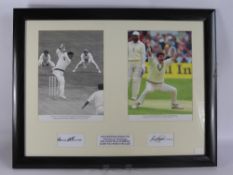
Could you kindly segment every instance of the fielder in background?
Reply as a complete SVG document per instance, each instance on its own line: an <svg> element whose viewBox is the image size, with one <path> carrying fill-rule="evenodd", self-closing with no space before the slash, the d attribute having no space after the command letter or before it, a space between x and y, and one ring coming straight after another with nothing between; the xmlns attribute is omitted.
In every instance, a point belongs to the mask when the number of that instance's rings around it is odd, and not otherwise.
<svg viewBox="0 0 233 175"><path fill-rule="evenodd" d="M103 84L99 84L98 86L98 90L91 94L87 100L82 107L83 110L89 103L93 103L95 107L96 111L96 115L103 115L104 113L104 101L103 88Z"/></svg>
<svg viewBox="0 0 233 175"><path fill-rule="evenodd" d="M73 57L74 53L70 51L71 52L67 52L64 45L62 43L59 48L56 51L57 57L58 55L58 60L56 65L54 69L53 68L53 73L56 77L58 81L58 94L60 98L65 99L66 99L66 96L64 94L65 86L65 82L64 73L66 69L69 65L70 64Z"/></svg>
<svg viewBox="0 0 233 175"><path fill-rule="evenodd" d="M136 100L138 96L140 88L141 80L143 73L144 75L145 70L145 66L146 54L145 45L139 39L139 35L140 35L138 31L134 31L132 34L132 41L128 42L128 82L129 84L132 77L132 91L131 98L132 100Z"/></svg>
<svg viewBox="0 0 233 175"><path fill-rule="evenodd" d="M90 63L94 64L94 65L96 68L99 74L100 72L101 74L101 71L99 67L95 61L92 55L88 50L89 49L84 49L84 50L80 57L81 57L81 59L79 63L77 64L73 70L73 72L77 72L75 71L80 67L78 66L83 65L83 67L85 70Z"/></svg>
<svg viewBox="0 0 233 175"><path fill-rule="evenodd" d="M183 109L177 102L177 89L174 87L165 83L164 80L165 71L167 66L171 65L176 59L178 55L179 54L174 54L173 57L170 58L165 60L165 55L163 52L159 52L156 56L158 58L153 58L152 62L150 67L148 80L147 80L145 89L144 90L138 99L135 104L132 105L133 110L134 109L140 107L143 103L144 100L146 96L149 92L158 91L167 92L171 94L171 108L174 109Z"/></svg>
<svg viewBox="0 0 233 175"><path fill-rule="evenodd" d="M51 66L52 69L53 67L54 69L55 65L53 61L51 61L51 57L48 50L44 50L41 54L39 58L39 66Z"/></svg>

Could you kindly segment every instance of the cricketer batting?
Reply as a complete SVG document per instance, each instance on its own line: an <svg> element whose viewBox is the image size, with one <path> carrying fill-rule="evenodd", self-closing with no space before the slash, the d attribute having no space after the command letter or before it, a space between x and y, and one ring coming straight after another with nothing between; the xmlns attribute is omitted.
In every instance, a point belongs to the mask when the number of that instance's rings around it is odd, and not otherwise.
<svg viewBox="0 0 233 175"><path fill-rule="evenodd" d="M56 65L54 69L53 68L53 73L56 77L58 81L58 87L59 93L58 93L60 98L65 99L66 99L66 97L64 93L65 87L65 82L64 73L66 69L69 65L71 63L71 59L73 58L74 53L72 52L67 52L64 45L62 43L58 49L57 47L56 53L58 57L58 60Z"/></svg>

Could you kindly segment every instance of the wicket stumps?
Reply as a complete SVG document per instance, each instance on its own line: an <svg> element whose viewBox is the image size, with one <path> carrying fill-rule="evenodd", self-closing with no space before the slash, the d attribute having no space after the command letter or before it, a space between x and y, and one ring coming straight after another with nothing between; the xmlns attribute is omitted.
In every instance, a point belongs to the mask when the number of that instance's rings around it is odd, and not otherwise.
<svg viewBox="0 0 233 175"><path fill-rule="evenodd" d="M58 83L56 77L54 75L50 75L49 78L49 97L57 97L58 95Z"/></svg>

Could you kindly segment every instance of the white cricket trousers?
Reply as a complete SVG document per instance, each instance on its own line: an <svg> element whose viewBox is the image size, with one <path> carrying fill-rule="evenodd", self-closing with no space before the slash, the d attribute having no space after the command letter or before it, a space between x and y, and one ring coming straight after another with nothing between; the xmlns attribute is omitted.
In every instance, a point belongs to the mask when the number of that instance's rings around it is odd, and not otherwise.
<svg viewBox="0 0 233 175"><path fill-rule="evenodd" d="M146 96L149 92L158 91L167 92L171 93L171 104L177 104L177 89L174 87L165 83L154 84L149 82L146 82L146 86L144 90L140 96L137 101L142 104Z"/></svg>
<svg viewBox="0 0 233 175"><path fill-rule="evenodd" d="M59 96L63 96L62 97L64 96L65 82L64 76L64 72L59 70L54 70L53 73L56 77L58 81L59 92Z"/></svg>
<svg viewBox="0 0 233 175"><path fill-rule="evenodd" d="M140 61L129 61L128 64L128 82L129 84L132 77L132 91L131 98L133 99L137 99L140 89L141 80L142 74L142 66Z"/></svg>

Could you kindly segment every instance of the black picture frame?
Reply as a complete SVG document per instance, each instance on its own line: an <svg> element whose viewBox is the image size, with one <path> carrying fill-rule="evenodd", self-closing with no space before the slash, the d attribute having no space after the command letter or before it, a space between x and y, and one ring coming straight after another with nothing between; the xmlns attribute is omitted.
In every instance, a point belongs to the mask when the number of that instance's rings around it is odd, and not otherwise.
<svg viewBox="0 0 233 175"><path fill-rule="evenodd" d="M90 9L92 8L68 9L40 9L32 8L30 9L14 9L13 50L13 168L140 168L163 167L190 167L213 166L217 166L217 85L216 54L215 45L216 41L215 32L215 9L138 9L128 8L122 9L108 8ZM202 21L204 24L204 65L205 109L205 124L204 128L205 132L205 155L158 156L106 157L53 157L47 156L29 157L25 156L25 84L25 21L30 20L99 20L165 20L188 21Z"/></svg>

